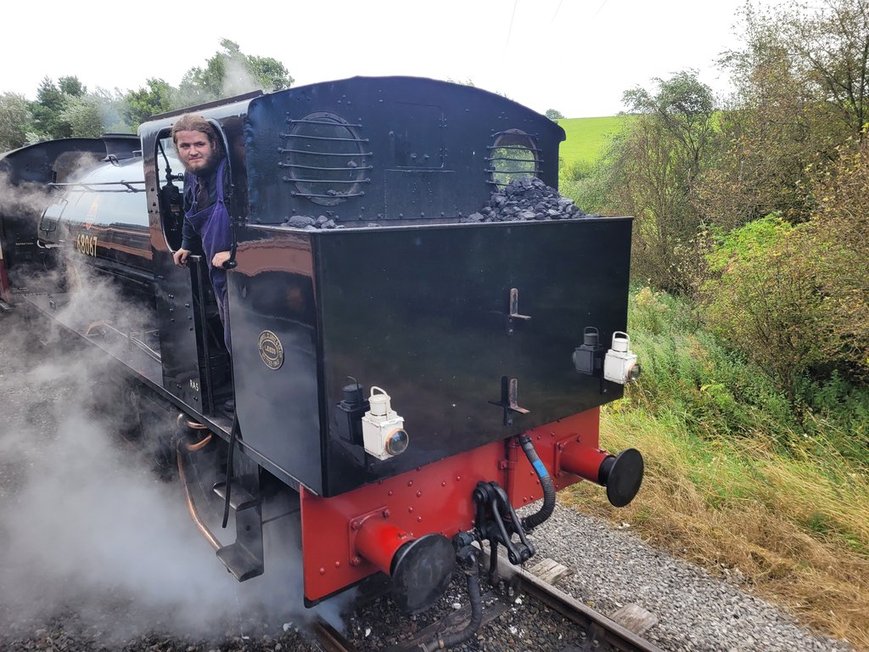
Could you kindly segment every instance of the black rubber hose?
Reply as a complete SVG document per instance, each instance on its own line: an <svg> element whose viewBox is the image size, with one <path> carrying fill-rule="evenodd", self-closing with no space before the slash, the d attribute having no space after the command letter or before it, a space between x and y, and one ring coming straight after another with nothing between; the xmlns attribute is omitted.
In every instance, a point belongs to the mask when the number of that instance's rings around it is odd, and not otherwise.
<svg viewBox="0 0 869 652"><path fill-rule="evenodd" d="M545 466L540 459L529 436L524 434L517 437L528 460L534 469L541 483L544 495L543 504L539 511L522 519L521 524L524 531L529 532L544 522L552 515L555 505L556 494L554 483Z"/></svg>
<svg viewBox="0 0 869 652"><path fill-rule="evenodd" d="M462 644L474 636L482 622L482 604L480 582L476 572L467 573L467 586L469 594L471 610L471 618L469 624L462 630L446 636L442 638L438 638L426 644L420 646L423 652L433 652L440 649L447 649Z"/></svg>

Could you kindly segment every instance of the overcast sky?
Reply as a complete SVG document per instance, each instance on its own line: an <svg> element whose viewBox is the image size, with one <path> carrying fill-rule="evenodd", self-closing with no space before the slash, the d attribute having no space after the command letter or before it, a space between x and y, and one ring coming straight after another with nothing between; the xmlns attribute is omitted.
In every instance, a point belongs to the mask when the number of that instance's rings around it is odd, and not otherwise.
<svg viewBox="0 0 869 652"><path fill-rule="evenodd" d="M244 53L277 58L286 66L298 85L359 75L409 75L473 82L476 86L505 95L542 113L553 107L568 117L611 115L622 110L622 91L689 68L699 69L701 79L719 93L727 90L727 79L713 64L721 52L736 45L733 27L745 0L460 0L235 0L158 2L29 0L5 5L0 57L3 62L0 90L21 93L33 100L40 78L76 75L91 91L96 88L129 90L143 85L148 77L159 77L176 86L186 69L203 63L218 50L221 37L237 42Z"/></svg>

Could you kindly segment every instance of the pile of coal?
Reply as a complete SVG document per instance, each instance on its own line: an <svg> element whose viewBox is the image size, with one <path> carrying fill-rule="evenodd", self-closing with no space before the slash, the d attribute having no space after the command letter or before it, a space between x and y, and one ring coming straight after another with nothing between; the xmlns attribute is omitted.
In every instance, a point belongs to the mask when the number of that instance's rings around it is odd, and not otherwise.
<svg viewBox="0 0 869 652"><path fill-rule="evenodd" d="M555 220L582 217L587 215L577 207L571 199L562 196L555 190L536 177L513 179L508 185L492 193L486 206L478 212L472 214L461 221L466 222L526 221L533 220Z"/></svg>
<svg viewBox="0 0 869 652"><path fill-rule="evenodd" d="M509 184L493 192L485 206L479 211L458 220L463 223L543 220L557 220L583 217L587 215L574 204L573 200L565 197L536 177L513 179ZM322 214L316 218L303 215L293 215L284 222L287 226L307 230L332 229L345 227L332 218ZM363 226L374 227L396 223L392 219L386 222L367 222Z"/></svg>
<svg viewBox="0 0 869 652"><path fill-rule="evenodd" d="M294 215L286 220L286 226L308 230L329 229L338 228L336 222L325 215L321 215L317 218L301 215Z"/></svg>

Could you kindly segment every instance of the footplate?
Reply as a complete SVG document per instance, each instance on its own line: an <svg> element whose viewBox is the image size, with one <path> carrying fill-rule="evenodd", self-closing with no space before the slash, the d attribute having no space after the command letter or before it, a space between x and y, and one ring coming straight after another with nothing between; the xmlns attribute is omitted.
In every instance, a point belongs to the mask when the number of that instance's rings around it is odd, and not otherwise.
<svg viewBox="0 0 869 652"><path fill-rule="evenodd" d="M264 572L262 522L261 503L259 499L243 487L236 478L231 484L229 507L235 515L236 533L236 541L217 550L217 556L239 581L244 581L260 575ZM226 484L221 482L214 486L214 492L224 500L226 496Z"/></svg>

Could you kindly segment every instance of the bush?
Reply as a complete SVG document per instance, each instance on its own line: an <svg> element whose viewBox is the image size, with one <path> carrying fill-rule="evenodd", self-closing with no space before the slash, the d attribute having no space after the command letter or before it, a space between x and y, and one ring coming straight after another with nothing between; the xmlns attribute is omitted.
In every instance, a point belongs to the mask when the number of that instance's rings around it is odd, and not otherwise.
<svg viewBox="0 0 869 652"><path fill-rule="evenodd" d="M606 172L604 162L591 163L580 160L565 164L561 164L559 172L559 191L562 195L573 199L576 206L585 212L592 214L598 214L604 212L606 192L605 176Z"/></svg>
<svg viewBox="0 0 869 652"><path fill-rule="evenodd" d="M816 229L810 229L805 225L793 227L774 215L757 220L731 232L707 258L712 278L703 285L704 317L711 330L767 373L786 394L796 408L804 399L799 390L805 379L822 377L845 362L841 356L851 344L852 329L844 325L842 308L832 284L824 279L824 268L829 267L830 243L819 237ZM850 274L849 268L839 267L837 275Z"/></svg>
<svg viewBox="0 0 869 652"><path fill-rule="evenodd" d="M627 389L629 399L656 414L665 409L679 413L692 434L708 439L724 435L750 436L758 432L766 433L783 443L794 440L798 424L793 416L787 401L770 380L740 355L725 348L715 336L701 327L698 317L685 300L645 287L632 293L629 314L633 350L638 352L643 371L638 381Z"/></svg>

